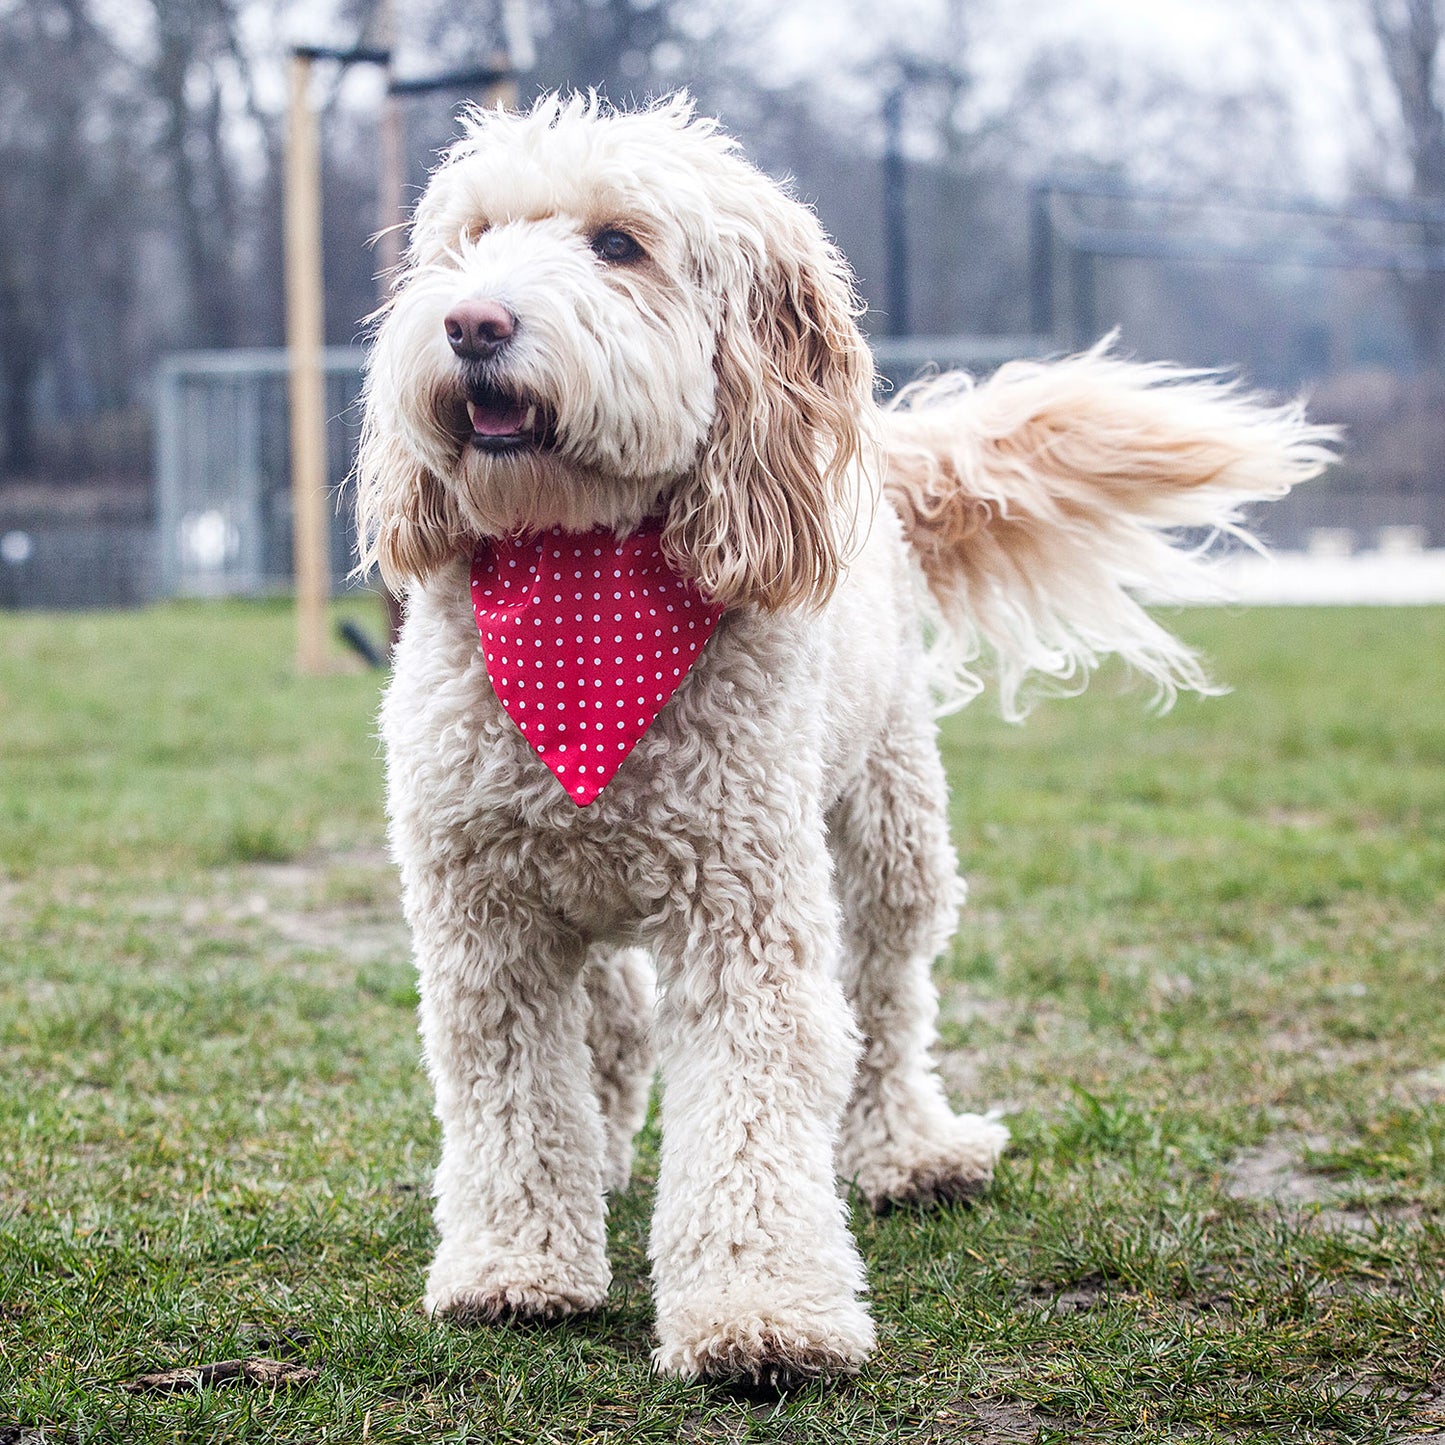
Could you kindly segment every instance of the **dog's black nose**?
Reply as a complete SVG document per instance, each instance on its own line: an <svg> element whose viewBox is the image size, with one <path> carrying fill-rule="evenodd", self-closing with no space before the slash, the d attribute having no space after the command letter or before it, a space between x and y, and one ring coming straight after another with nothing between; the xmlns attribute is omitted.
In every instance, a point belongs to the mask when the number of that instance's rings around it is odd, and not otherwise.
<svg viewBox="0 0 1445 1445"><path fill-rule="evenodd" d="M495 355L514 335L518 319L508 308L494 300L467 300L454 307L444 318L444 326L451 348L458 357L467 360L485 360Z"/></svg>

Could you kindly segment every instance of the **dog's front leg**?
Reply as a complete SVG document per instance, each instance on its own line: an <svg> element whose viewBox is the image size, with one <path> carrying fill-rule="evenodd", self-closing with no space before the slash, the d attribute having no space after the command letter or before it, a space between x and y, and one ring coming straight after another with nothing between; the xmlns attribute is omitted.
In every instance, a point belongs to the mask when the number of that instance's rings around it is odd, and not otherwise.
<svg viewBox="0 0 1445 1445"><path fill-rule="evenodd" d="M813 828L792 817L770 847L755 833L724 838L720 852L700 862L697 883L655 941L663 988L657 1030L663 1085L660 1178L651 1241L659 1342L654 1361L665 1372L771 1381L856 1369L873 1347L873 1326L858 1297L865 1286L863 1270L834 1181L834 1150L858 1050L857 1035L833 968L839 935L820 823Z"/></svg>
<svg viewBox="0 0 1445 1445"><path fill-rule="evenodd" d="M581 973L586 944L559 924L514 899L471 900L460 912L455 891L440 888L429 906L412 912L427 921L418 941L422 1032L442 1130L442 1158L435 1177L435 1216L441 1239L427 1282L427 1310L471 1322L513 1317L550 1318L599 1306L608 1290L602 1175L603 1132L591 1080L586 1036L588 1005Z"/></svg>

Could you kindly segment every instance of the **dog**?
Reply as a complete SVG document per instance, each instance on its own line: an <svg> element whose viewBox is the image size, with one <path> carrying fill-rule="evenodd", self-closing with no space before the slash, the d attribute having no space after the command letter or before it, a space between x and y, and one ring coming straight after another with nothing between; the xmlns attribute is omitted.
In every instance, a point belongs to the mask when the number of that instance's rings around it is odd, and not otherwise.
<svg viewBox="0 0 1445 1445"><path fill-rule="evenodd" d="M426 1281L425 1308L463 1323L550 1319L598 1307L607 1295L606 1193L625 1188L656 1065L661 1075L661 1157L650 1237L659 1370L682 1376L780 1381L856 1371L875 1343L841 1181L875 1208L967 1200L987 1185L1009 1134L996 1118L952 1112L930 1058L937 1003L929 966L951 937L961 899L935 733L940 689L958 702L992 669L1006 713L1024 711L1030 676L1067 691L1115 653L1162 691L1211 686L1198 660L1136 600L1177 594L1201 569L1184 528L1235 529L1241 502L1280 495L1329 461L1328 431L1205 375L1122 361L1105 346L1049 364L1012 363L984 383L939 376L881 408L851 274L815 218L682 97L619 113L590 97L549 97L524 114L471 110L417 205L406 260L373 335L356 478L362 560L406 596L407 615L381 711L390 830L420 977L420 1025L443 1138L434 1189L439 1244Z"/></svg>

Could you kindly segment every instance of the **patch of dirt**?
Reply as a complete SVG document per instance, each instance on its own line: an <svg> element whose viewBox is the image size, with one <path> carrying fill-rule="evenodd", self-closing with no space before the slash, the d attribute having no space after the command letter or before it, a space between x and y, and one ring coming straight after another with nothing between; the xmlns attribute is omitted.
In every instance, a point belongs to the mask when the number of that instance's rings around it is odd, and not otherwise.
<svg viewBox="0 0 1445 1445"><path fill-rule="evenodd" d="M964 986L944 984L940 992L940 1025L956 1028L964 1034L958 1047L938 1047L933 1050L939 1073L954 1101L971 1112L996 1112L1006 1117L1035 1104L1042 1106L1056 1095L1051 1071L1033 1066L1032 1059L1046 1057L1067 1025L1061 1012L1045 999L1022 1001L974 996ZM996 1076L1000 1062L1006 1060L1012 1077L1009 1085L1020 1092L1008 1098L984 1097L980 1081L983 1070L990 1067Z"/></svg>
<svg viewBox="0 0 1445 1445"><path fill-rule="evenodd" d="M1432 1101L1445 1100L1445 1062L1430 1067L1418 1070L1407 1076L1402 1082L1406 1091L1416 1097Z"/></svg>
<svg viewBox="0 0 1445 1445"><path fill-rule="evenodd" d="M1224 1181L1225 1192L1232 1198L1243 1201L1272 1203L1297 1209L1303 1206L1328 1203L1337 1194L1326 1179L1304 1168L1299 1156L1304 1148L1323 1148L1326 1141L1281 1135L1267 1140L1262 1145L1242 1151L1226 1167Z"/></svg>
<svg viewBox="0 0 1445 1445"><path fill-rule="evenodd" d="M368 848L343 852L317 853L288 863L251 865L244 874L266 891L259 897L267 926L286 942L358 963L409 956L411 942L401 914L394 869L383 848ZM256 896L247 901L254 907Z"/></svg>
<svg viewBox="0 0 1445 1445"><path fill-rule="evenodd" d="M1354 1376L1346 1374L1335 1376L1316 1376L1314 1382L1317 1388L1334 1399L1343 1400L1350 1397L1363 1397L1395 1401L1413 1401L1417 1412L1412 1424L1431 1426L1445 1424L1445 1390L1428 1387L1422 1392L1419 1387L1397 1383L1381 1376ZM1427 1435L1411 1434L1399 1437L1416 1445L1428 1445L1432 1441L1445 1441L1445 1435L1434 1433Z"/></svg>
<svg viewBox="0 0 1445 1445"><path fill-rule="evenodd" d="M267 888L301 890L324 880L328 875L344 871L381 873L394 878L394 867L386 850L381 847L364 847L352 849L329 851L316 850L284 862L247 864L243 872Z"/></svg>
<svg viewBox="0 0 1445 1445"><path fill-rule="evenodd" d="M1353 1207L1325 1208L1312 1216L1313 1222L1322 1229L1335 1232L1377 1236L1391 1225L1414 1222L1423 1218L1424 1210L1420 1205L1405 1205L1379 1206L1370 1209Z"/></svg>
<svg viewBox="0 0 1445 1445"><path fill-rule="evenodd" d="M29 1009L40 1009L52 1004L62 993L60 985L52 979L35 976L24 979L21 988L25 1003Z"/></svg>
<svg viewBox="0 0 1445 1445"><path fill-rule="evenodd" d="M981 1441L983 1445L1012 1445L1016 1442L1032 1442L1038 1439L1044 1423L1028 1409L1012 1402L1001 1400L979 1400L969 1402L968 1408L983 1431L983 1435L968 1437Z"/></svg>
<svg viewBox="0 0 1445 1445"><path fill-rule="evenodd" d="M1014 1001L997 998L983 998L970 993L966 988L955 985L946 988L940 1000L940 1019L966 1030L980 1023L1004 1033L1012 1033L1016 1018L1022 1007Z"/></svg>
<svg viewBox="0 0 1445 1445"><path fill-rule="evenodd" d="M233 1383L248 1384L270 1390L299 1387L314 1383L319 1377L319 1370L283 1361L266 1358L252 1357L177 1368L143 1375L124 1383L123 1389L131 1393L169 1393Z"/></svg>
<svg viewBox="0 0 1445 1445"><path fill-rule="evenodd" d="M935 1054L939 1074L950 1096L972 1110L981 1088L979 1059L970 1052L952 1050L940 1051Z"/></svg>
<svg viewBox="0 0 1445 1445"><path fill-rule="evenodd" d="M1265 813L1266 821L1273 826L1296 829L1319 829L1329 826L1331 820L1328 815L1320 811L1297 807L1272 806Z"/></svg>
<svg viewBox="0 0 1445 1445"><path fill-rule="evenodd" d="M345 909L315 910L272 909L268 914L267 923L286 943L339 957L351 963L362 964L385 959L406 961L410 956L410 936L399 914L392 922L359 917Z"/></svg>
<svg viewBox="0 0 1445 1445"><path fill-rule="evenodd" d="M1319 1229L1340 1233L1375 1234L1390 1224L1418 1219L1423 1212L1416 1204L1380 1204L1369 1208L1344 1202L1350 1192L1345 1186L1305 1167L1300 1158L1305 1151L1324 1149L1328 1140L1283 1133L1237 1155L1225 1169L1224 1191L1235 1200L1275 1205L1285 1211L1305 1216Z"/></svg>
<svg viewBox="0 0 1445 1445"><path fill-rule="evenodd" d="M137 906L139 911L152 915L179 912L182 923L191 929L228 925L259 924L281 944L331 956L351 965L407 958L410 954L410 937L401 914L395 871L385 851L378 847L339 851L316 851L288 862L247 864L218 874L216 891L207 896L193 896L180 901L150 900Z"/></svg>
<svg viewBox="0 0 1445 1445"><path fill-rule="evenodd" d="M1358 1044L1349 1046L1328 1040L1315 1030L1285 1025L1269 1030L1261 1041L1261 1049L1271 1054L1294 1058L1306 1056L1323 1071L1334 1073L1347 1072L1359 1065L1371 1063L1380 1057L1379 1045Z"/></svg>
<svg viewBox="0 0 1445 1445"><path fill-rule="evenodd" d="M1058 1314L1083 1314L1093 1309L1110 1294L1108 1283L1101 1274L1092 1273L1061 1288L1037 1282L1027 1285L1027 1297L1043 1310Z"/></svg>
<svg viewBox="0 0 1445 1445"><path fill-rule="evenodd" d="M411 959L411 937L402 917L395 872L383 849L370 849L322 855L293 863L258 865L248 872L267 888L264 925L285 944L330 956L351 965Z"/></svg>

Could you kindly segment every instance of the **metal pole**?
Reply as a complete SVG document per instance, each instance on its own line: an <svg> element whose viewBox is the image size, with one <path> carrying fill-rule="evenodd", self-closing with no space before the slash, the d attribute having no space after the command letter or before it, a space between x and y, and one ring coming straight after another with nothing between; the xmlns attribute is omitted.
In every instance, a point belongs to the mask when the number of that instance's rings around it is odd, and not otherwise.
<svg viewBox="0 0 1445 1445"><path fill-rule="evenodd" d="M887 94L884 101L885 145L883 160L883 194L885 233L885 299L889 334L895 338L910 335L907 219L906 214L906 180L902 140L904 83L901 79Z"/></svg>
<svg viewBox="0 0 1445 1445"><path fill-rule="evenodd" d="M1097 274L1095 254L1076 245L1071 255L1070 274L1072 298L1072 344L1080 349L1091 346L1097 338L1097 296L1096 292Z"/></svg>
<svg viewBox="0 0 1445 1445"><path fill-rule="evenodd" d="M311 56L297 53L292 56L285 164L285 239L293 532L293 562L297 615L296 662L302 675L319 675L327 670L326 616L330 581L326 507L327 479L322 353L324 338L319 145L315 117L310 104Z"/></svg>
<svg viewBox="0 0 1445 1445"><path fill-rule="evenodd" d="M162 361L158 370L156 383L157 419L156 507L160 547L161 595L169 598L177 594L180 578L180 521L182 516L180 439L183 435L182 400L182 379L174 359Z"/></svg>
<svg viewBox="0 0 1445 1445"><path fill-rule="evenodd" d="M1052 219L1052 187L1046 182L1032 186L1030 203L1030 330L1038 336L1052 335L1055 329L1054 272L1055 246Z"/></svg>

